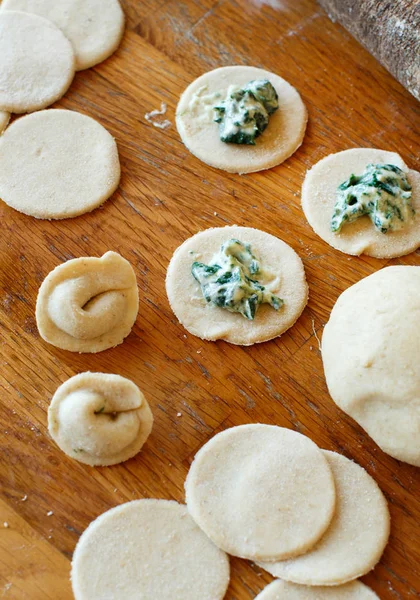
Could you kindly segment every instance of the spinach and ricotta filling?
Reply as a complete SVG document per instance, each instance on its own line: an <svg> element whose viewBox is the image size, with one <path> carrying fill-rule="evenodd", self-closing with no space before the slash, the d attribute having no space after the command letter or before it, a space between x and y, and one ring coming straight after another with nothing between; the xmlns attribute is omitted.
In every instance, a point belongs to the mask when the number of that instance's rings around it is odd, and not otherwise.
<svg viewBox="0 0 420 600"><path fill-rule="evenodd" d="M415 213L411 203L412 189L405 172L395 165L389 164L377 165L369 164L361 176L352 175L337 188L336 201L331 222L331 230L338 234L344 224L353 222L358 218L364 215L368 215L377 230L383 233L400 229L412 218Z"/></svg>
<svg viewBox="0 0 420 600"><path fill-rule="evenodd" d="M261 265L252 252L250 244L243 243L236 239L230 239L222 244L220 251L214 256L209 265L197 261L193 262L191 272L194 277L200 285L203 296L207 303L230 311L239 313L249 320L253 320L260 304L268 303L276 310L280 309L284 303L282 299L271 293L258 279L264 279L264 274Z"/></svg>

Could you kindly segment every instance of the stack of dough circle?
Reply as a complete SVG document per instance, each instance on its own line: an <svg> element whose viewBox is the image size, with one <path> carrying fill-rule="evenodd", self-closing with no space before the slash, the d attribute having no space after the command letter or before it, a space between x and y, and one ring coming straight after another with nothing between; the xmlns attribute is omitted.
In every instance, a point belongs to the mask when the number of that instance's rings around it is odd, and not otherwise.
<svg viewBox="0 0 420 600"><path fill-rule="evenodd" d="M77 112L58 109L50 109L25 116L13 122L0 138L0 198L10 206L23 213L42 219L61 219L76 216L93 210L109 198L118 186L120 178L120 166L117 147L114 139L105 128L92 118Z"/></svg>
<svg viewBox="0 0 420 600"><path fill-rule="evenodd" d="M399 154L371 148L354 148L329 155L318 162L307 172L302 189L302 208L309 223L315 232L332 247L350 255L364 254L379 258L388 258L401 256L409 253L420 247L420 172L409 169ZM384 233L377 231L368 216L363 216L351 223L344 224L339 233L331 232L330 225L336 200L337 187L348 179L351 174L361 175L369 163L378 164L392 164L407 172L409 181L412 186L412 194L411 203L415 211L415 217L398 230Z"/></svg>
<svg viewBox="0 0 420 600"><path fill-rule="evenodd" d="M22 11L38 15L51 21L61 29L73 46L76 58L76 70L86 69L106 59L116 50L121 40L124 29L124 15L118 0L3 0L1 10Z"/></svg>
<svg viewBox="0 0 420 600"><path fill-rule="evenodd" d="M138 291L135 274L129 262L114 252L108 252L100 258L87 257L70 260L54 269L45 279L39 290L36 308L36 319L41 338L59 348L76 352L97 352L111 348L121 343L130 332L138 313Z"/></svg>
<svg viewBox="0 0 420 600"><path fill-rule="evenodd" d="M329 391L336 404L359 423L385 452L398 459L420 467L420 373L419 369L420 353L420 268L415 266L392 266L383 269L363 279L345 291L336 302L324 331L322 342L322 355L326 379Z"/></svg>
<svg viewBox="0 0 420 600"><path fill-rule="evenodd" d="M286 582L279 580L275 580L262 591L254 600L379 600L379 598L369 587L358 581L335 587L310 587Z"/></svg>
<svg viewBox="0 0 420 600"><path fill-rule="evenodd" d="M333 473L336 486L337 500L334 517L326 533L314 548L307 553L294 559L271 563L259 563L260 566L276 577L296 583L314 586L335 586L355 579L367 573L374 567L381 557L389 536L390 520L386 501L379 487L363 468L341 455L333 452L324 451Z"/></svg>
<svg viewBox="0 0 420 600"><path fill-rule="evenodd" d="M136 455L145 443L152 429L153 416L145 397L134 383L127 379L118 375L86 372L72 377L58 388L53 398L48 411L48 426L50 434L59 447L69 456L83 463L93 466L107 466L122 462Z"/></svg>
<svg viewBox="0 0 420 600"><path fill-rule="evenodd" d="M322 536L331 522L335 507L335 488L332 472L324 455L310 439L289 429L260 424L234 427L216 435L199 450L191 466L185 485L187 506L195 521L218 547L233 555L253 560L279 560L302 554L311 548Z"/></svg>
<svg viewBox="0 0 420 600"><path fill-rule="evenodd" d="M71 579L75 600L125 600L137 598L147 600L223 600L229 581L229 562L227 556L215 546L197 526L188 513L186 507L175 502L160 500L138 500L113 508L96 519L81 536L73 555Z"/></svg>
<svg viewBox="0 0 420 600"><path fill-rule="evenodd" d="M198 158L209 165L230 172L243 174L271 168L281 163L294 153L303 141L307 120L307 111L297 90L281 77L263 69L247 66L230 66L216 69L201 76L190 84L180 98L176 112L176 122L178 131L185 146ZM218 124L214 122L213 115L206 110L203 115L196 115L191 105L195 95L203 90L206 95L220 93L223 99L226 95L228 88L232 85L242 87L251 81L265 79L269 80L277 92L279 107L271 116L267 128L256 140L256 146L227 143L220 141Z"/></svg>
<svg viewBox="0 0 420 600"><path fill-rule="evenodd" d="M308 291L303 264L300 258L293 249L280 239L254 228L233 226L213 228L202 231L187 240L175 251L168 268L166 280L166 289L171 308L182 325L191 333L203 339L212 340L222 339L233 344L248 345L269 340L280 335L292 326L301 314L307 303ZM219 252L222 243L234 237L244 243L249 243L253 252L261 262L263 268L274 274L274 279L265 287L284 300L284 305L277 311L267 304L261 304L253 321L248 320L240 314L207 304L202 295L200 286L191 273L191 265L195 260L208 264L215 254Z"/></svg>
<svg viewBox="0 0 420 600"><path fill-rule="evenodd" d="M72 45L59 28L50 21L40 16L18 11L0 11L0 110L17 113L30 112L44 108L62 97L69 87L73 79L75 71L75 58Z"/></svg>
<svg viewBox="0 0 420 600"><path fill-rule="evenodd" d="M10 114L6 112L2 111L0 111L0 135L1 135L7 126L9 122L10 118Z"/></svg>

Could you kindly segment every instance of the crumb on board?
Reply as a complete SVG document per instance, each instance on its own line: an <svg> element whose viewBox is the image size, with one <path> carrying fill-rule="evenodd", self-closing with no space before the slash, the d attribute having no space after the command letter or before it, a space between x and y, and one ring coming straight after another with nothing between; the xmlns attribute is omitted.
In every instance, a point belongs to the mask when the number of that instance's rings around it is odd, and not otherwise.
<svg viewBox="0 0 420 600"><path fill-rule="evenodd" d="M51 510L47 512L47 516L49 517L53 515L55 513Z"/></svg>
<svg viewBox="0 0 420 600"><path fill-rule="evenodd" d="M165 120L160 119L161 116L166 114L167 107L166 103L161 102L161 110L156 109L149 112L145 114L145 119L155 127L162 129L167 129L171 126L171 122L167 119L163 119Z"/></svg>
<svg viewBox="0 0 420 600"><path fill-rule="evenodd" d="M3 524L4 528L8 528L9 526L8 522L4 522Z"/></svg>
<svg viewBox="0 0 420 600"><path fill-rule="evenodd" d="M182 413L180 412L178 412L176 416L178 417L178 418L182 416Z"/></svg>
<svg viewBox="0 0 420 600"><path fill-rule="evenodd" d="M25 502L27 500L28 496L25 494L21 499L22 502Z"/></svg>

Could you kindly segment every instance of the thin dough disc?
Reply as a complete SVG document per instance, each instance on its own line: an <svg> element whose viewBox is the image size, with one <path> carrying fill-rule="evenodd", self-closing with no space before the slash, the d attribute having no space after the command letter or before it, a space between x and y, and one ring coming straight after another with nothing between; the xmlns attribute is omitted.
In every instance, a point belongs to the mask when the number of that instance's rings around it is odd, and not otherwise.
<svg viewBox="0 0 420 600"><path fill-rule="evenodd" d="M232 555L253 560L277 560L301 554L311 548L325 532L332 519L335 507L335 488L331 470L326 459L316 445L308 438L289 429L260 424L253 424L234 427L218 434L202 447L195 457L185 483L187 505L190 513L197 523L216 545Z"/></svg>
<svg viewBox="0 0 420 600"><path fill-rule="evenodd" d="M269 340L282 334L294 324L305 308L308 298L308 288L302 261L293 249L280 239L257 229L235 226L203 230L187 240L175 251L168 268L166 282L166 290L171 307L181 324L191 333L203 339L212 340L222 339L233 344L248 345ZM250 243L252 251L261 261L262 266L276 275L272 283L267 287L284 300L284 305L277 311L267 304L260 305L254 320L248 320L238 313L232 313L224 309L207 304L203 297L198 283L191 274L192 263L196 260L207 264L220 249L222 243L234 237L245 243Z"/></svg>
<svg viewBox="0 0 420 600"><path fill-rule="evenodd" d="M400 156L392 152L368 148L355 148L327 156L316 164L307 172L302 189L302 208L309 223L315 232L325 241L334 248L350 255L364 254L379 258L391 258L408 254L420 246L420 173L409 169ZM353 174L360 175L369 163L380 164L393 164L407 172L412 188L412 205L416 212L415 217L400 230L384 234L376 230L368 215L361 217L352 223L343 225L340 233L335 233L330 230L330 224L334 209L337 187Z"/></svg>
<svg viewBox="0 0 420 600"><path fill-rule="evenodd" d="M17 11L0 11L0 110L17 113L29 112L45 108L63 96L69 87L73 79L75 70L75 59L72 45L56 25L44 18L39 16Z"/></svg>
<svg viewBox="0 0 420 600"><path fill-rule="evenodd" d="M1 10L21 11L38 15L52 21L72 43L76 59L76 70L86 69L108 58L117 48L121 40L124 30L124 14L118 0L2 0Z"/></svg>
<svg viewBox="0 0 420 600"><path fill-rule="evenodd" d="M204 162L214 167L230 172L243 174L271 168L280 164L295 152L302 143L307 123L307 111L297 90L282 78L266 70L247 66L232 66L219 68L204 74L190 84L181 96L176 113L176 124L182 140L191 153ZM256 79L268 79L276 90L279 100L279 108L271 117L266 130L256 140L256 146L250 146L225 143L220 140L218 124L214 122L207 108L203 114L190 106L195 94L205 86L204 94L221 92L224 98L230 85L236 85L242 87L250 81Z"/></svg>
<svg viewBox="0 0 420 600"><path fill-rule="evenodd" d="M332 469L336 486L337 502L334 517L326 533L314 548L304 555L290 560L273 563L259 563L259 565L274 576L296 583L315 586L339 585L355 579L369 572L379 560L389 537L390 519L386 501L377 484L363 468L341 455L333 452L323 451Z"/></svg>
<svg viewBox="0 0 420 600"><path fill-rule="evenodd" d="M356 581L343 585L335 587L309 587L286 582L279 580L275 580L262 591L254 600L379 600L379 597L368 587L361 582Z"/></svg>
<svg viewBox="0 0 420 600"><path fill-rule="evenodd" d="M391 266L383 269L363 279L346 290L337 300L324 331L322 342L322 355L326 379L329 391L336 404L359 423L385 452L398 459L420 467L420 369L420 266Z"/></svg>
<svg viewBox="0 0 420 600"><path fill-rule="evenodd" d="M189 515L185 506L174 502L162 500L138 500L121 505L108 511L93 521L80 538L73 555L71 579L75 600L127 600L136 598L146 600L223 600L229 581L229 558L214 545L197 526Z"/></svg>
<svg viewBox="0 0 420 600"><path fill-rule="evenodd" d="M90 257L76 258L58 266L46 277L39 290L36 307L36 320L41 337L46 341L61 349L77 352L99 352L120 344L129 334L137 316L139 302L136 278L130 263L117 253L111 251L98 258Z"/></svg>
<svg viewBox="0 0 420 600"><path fill-rule="evenodd" d="M6 130L0 139L0 198L10 206L23 213L42 219L60 219L72 217L91 211L107 200L117 188L120 180L120 166L117 147L114 139L105 128L92 118L73 111L57 109L51 109L32 114L16 120Z"/></svg>
<svg viewBox="0 0 420 600"><path fill-rule="evenodd" d="M58 388L51 402L48 412L48 426L50 434L59 447L69 456L83 463L93 466L105 466L120 463L136 455L145 443L152 429L153 423L153 416L145 397L139 389L132 381L118 375L86 372L72 377Z"/></svg>
<svg viewBox="0 0 420 600"><path fill-rule="evenodd" d="M0 134L2 134L9 122L10 118L10 114L6 112L2 111L0 111Z"/></svg>

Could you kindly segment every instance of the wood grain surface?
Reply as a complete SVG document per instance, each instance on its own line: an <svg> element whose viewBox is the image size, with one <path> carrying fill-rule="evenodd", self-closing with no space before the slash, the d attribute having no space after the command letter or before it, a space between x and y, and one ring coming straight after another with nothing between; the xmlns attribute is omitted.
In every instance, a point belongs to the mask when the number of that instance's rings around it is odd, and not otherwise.
<svg viewBox="0 0 420 600"><path fill-rule="evenodd" d="M339 452L361 464L375 478L388 499L392 517L392 536L380 564L364 580L385 600L419 598L420 530L420 484L417 470L384 454L355 422L338 409L327 393L318 344L331 309L339 294L354 282L388 264L420 264L419 253L388 262L366 257L350 257L334 250L314 235L300 208L300 189L306 170L325 155L354 146L372 146L400 152L411 168L419 169L419 103L341 27L332 23L314 0L231 1L124 0L128 28L120 48L112 58L92 69L78 73L67 95L56 106L77 110L96 118L117 138L123 172L120 188L103 207L85 216L60 222L37 221L0 204L1 233L0 298L1 387L0 420L1 459L0 550L0 599L72 598L68 578L69 561L80 534L93 519L111 507L135 498L150 497L184 500L183 482L194 454L214 433L234 425L259 421L289 427L306 434L322 447ZM279 339L249 348L202 341L184 332L169 308L164 286L166 268L173 251L183 240L203 228L230 224L254 226L284 239L303 257L310 289L310 303L295 326ZM251 64L280 74L299 90L309 110L309 124L304 143L295 155L276 169L246 176L232 175L208 167L190 155L181 142L173 122L178 97L189 82L208 69L231 64ZM80 355L58 350L40 339L34 317L37 288L52 268L69 258L101 255L108 250L118 251L132 263L138 278L141 303L137 323L123 345L96 355ZM70 459L57 448L47 433L47 407L56 388L69 377L85 370L117 373L130 378L145 392L155 416L155 427L142 453L126 463L108 468L89 468ZM226 600L251 600L272 577L245 561L232 559L232 580ZM146 122L145 113L159 107L165 101L172 127L163 131Z"/></svg>

